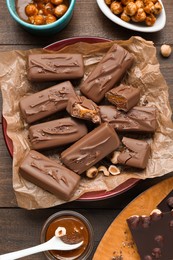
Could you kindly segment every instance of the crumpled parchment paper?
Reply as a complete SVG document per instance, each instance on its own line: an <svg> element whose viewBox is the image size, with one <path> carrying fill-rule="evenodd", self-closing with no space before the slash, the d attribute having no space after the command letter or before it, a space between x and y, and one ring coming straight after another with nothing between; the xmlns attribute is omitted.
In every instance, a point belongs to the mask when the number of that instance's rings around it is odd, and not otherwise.
<svg viewBox="0 0 173 260"><path fill-rule="evenodd" d="M67 46L58 52L65 53L79 53L83 54L85 66L85 74L83 80L87 77L90 72L114 43L118 43L132 53L136 59L133 66L123 81L136 87L140 88L142 93L140 101L140 105L153 106L157 107L157 115L158 125L156 133L152 136L143 136L150 143L152 152L146 169L142 171L135 169L122 168L120 175L107 177L100 175L95 179L92 180L82 177L78 188L71 200L75 200L86 192L107 190L106 191L112 190L129 179L134 178L144 179L148 178L152 178L165 175L173 170L173 124L171 120L171 110L168 99L168 88L166 82L161 73L159 68L159 64L156 57L156 51L153 42L147 41L139 37L132 37L126 41L117 41L89 44L91 43L78 42ZM30 148L28 137L28 126L21 118L19 108L19 100L23 97L48 86L52 86L54 83L45 83L35 84L28 82L26 74L26 62L28 53L37 53L46 52L46 50L40 49L30 49L32 50L21 51L17 50L6 52L1 52L0 67L0 83L3 100L3 116L7 122L7 134L13 143L13 186L19 207L29 209L46 208L66 203L57 197L29 182L23 179L19 173L19 166L21 161ZM56 160L59 152L55 150L49 154ZM79 82L72 82L77 90Z"/></svg>

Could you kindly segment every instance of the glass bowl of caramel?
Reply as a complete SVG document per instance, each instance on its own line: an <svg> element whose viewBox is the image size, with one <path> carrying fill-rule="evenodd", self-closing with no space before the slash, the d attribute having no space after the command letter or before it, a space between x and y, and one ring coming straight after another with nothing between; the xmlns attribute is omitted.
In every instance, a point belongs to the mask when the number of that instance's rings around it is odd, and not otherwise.
<svg viewBox="0 0 173 260"><path fill-rule="evenodd" d="M60 227L66 229L66 234L63 236L61 238L64 243L70 244L74 244L83 241L83 244L78 248L73 250L67 251L56 250L48 251L44 252L45 256L50 260L87 260L93 249L93 241L94 236L93 229L90 223L84 216L77 212L69 210L64 210L56 213L52 215L47 219L42 228L41 235L41 244L49 240L55 235L55 231Z"/></svg>
<svg viewBox="0 0 173 260"><path fill-rule="evenodd" d="M76 1L77 0L22 0L6 0L7 7L10 14L15 21L19 24L27 31L33 34L39 35L43 35L45 36L57 33L63 29L70 21L73 14L74 9Z"/></svg>

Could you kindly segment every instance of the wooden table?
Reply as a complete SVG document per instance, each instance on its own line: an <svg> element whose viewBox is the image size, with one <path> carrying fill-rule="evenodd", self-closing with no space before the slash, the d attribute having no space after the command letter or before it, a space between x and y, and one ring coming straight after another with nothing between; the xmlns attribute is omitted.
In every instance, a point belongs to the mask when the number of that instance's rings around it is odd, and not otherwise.
<svg viewBox="0 0 173 260"><path fill-rule="evenodd" d="M40 232L43 222L54 212L64 209L71 209L79 212L88 218L93 226L95 233L95 241L93 253L107 228L117 215L130 201L147 188L163 179L173 175L172 173L160 178L146 180L140 182L134 187L128 191L113 198L94 202L73 202L54 208L29 211L18 208L12 186L12 159L9 154L5 144L1 126L0 128L0 231L0 254L33 246L39 243L40 237ZM173 55L167 59L162 58L160 54L160 46L164 43L170 44L173 48L173 31L172 8L172 1L163 0L167 15L167 21L166 26L161 32L153 33L140 33L124 29L113 23L102 14L94 0L77 0L73 17L69 25L61 32L51 37L41 37L33 36L26 32L13 21L9 14L4 0L0 0L1 11L0 14L0 51L6 51L16 49L27 49L37 47L42 47L59 40L71 37L82 36L90 36L103 37L111 39L120 39L124 40L134 35L138 35L148 40L152 40L157 48L157 56L160 63L161 70L169 86L170 102L173 109ZM44 255L41 253L30 257L24 259L45 259ZM0 101L2 105L2 97L0 97ZM3 109L1 104L0 110Z"/></svg>

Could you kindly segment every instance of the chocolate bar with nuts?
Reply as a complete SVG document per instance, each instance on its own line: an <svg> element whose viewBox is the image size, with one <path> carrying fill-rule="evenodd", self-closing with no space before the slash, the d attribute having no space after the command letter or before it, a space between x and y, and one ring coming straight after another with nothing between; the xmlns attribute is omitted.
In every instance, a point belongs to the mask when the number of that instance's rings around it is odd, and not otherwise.
<svg viewBox="0 0 173 260"><path fill-rule="evenodd" d="M159 211L154 211L148 216L142 216L136 215L132 216L127 219L127 223L132 235L134 241L137 247L138 252L141 260L152 260L156 259L163 260L169 260L173 259L172 240L173 242L173 211L166 213L162 213Z"/></svg>
<svg viewBox="0 0 173 260"><path fill-rule="evenodd" d="M56 161L49 158L33 150L31 150L24 159L21 164L19 168L19 172L22 177L27 180L31 182L41 188L53 194L63 200L68 200L71 198L75 191L78 185L80 180L80 176L63 166Z"/></svg>
<svg viewBox="0 0 173 260"><path fill-rule="evenodd" d="M99 123L101 122L100 113L99 107L91 100L86 98L83 96L76 96L78 95L71 97L68 102L66 109L71 116L76 117L78 118L92 121L94 123Z"/></svg>
<svg viewBox="0 0 173 260"><path fill-rule="evenodd" d="M34 125L29 128L29 138L31 143L32 149L36 150L43 149L47 149L55 147L61 146L72 143L78 140L82 137L87 134L88 130L84 123L78 120L68 117L67 118L63 118L38 124Z"/></svg>
<svg viewBox="0 0 173 260"><path fill-rule="evenodd" d="M30 81L39 82L50 81L67 80L79 78L83 77L84 73L84 67L83 58L81 54L67 54L51 53L46 53L44 54L32 54L28 55L27 74L27 76Z"/></svg>
<svg viewBox="0 0 173 260"><path fill-rule="evenodd" d="M105 123L104 123L100 125L83 137L78 141L68 148L61 153L61 159L65 166L76 172L76 173L81 174L113 151L119 147L120 143L119 138L114 130L109 124Z"/></svg>
<svg viewBox="0 0 173 260"><path fill-rule="evenodd" d="M172 210L173 210L173 190L157 205L157 208L163 212L168 212Z"/></svg>
<svg viewBox="0 0 173 260"><path fill-rule="evenodd" d="M22 116L27 123L32 123L43 118L62 110L66 109L66 107L68 100L71 96L76 95L76 94L72 85L69 80L65 82L61 83L51 87L25 97L21 99L19 104L21 113Z"/></svg>
<svg viewBox="0 0 173 260"><path fill-rule="evenodd" d="M150 146L146 141L123 137L122 142L124 146L124 150L120 153L117 159L120 164L126 165L143 169L146 168L150 154Z"/></svg>
<svg viewBox="0 0 173 260"><path fill-rule="evenodd" d="M115 107L110 105L111 106L99 106L100 110L100 113L102 122L106 122L110 124L115 130L122 132L139 132L154 133L156 130L157 124L156 115L156 111L155 107L151 107L137 106L133 107L130 111L126 113L122 111L117 110Z"/></svg>
<svg viewBox="0 0 173 260"><path fill-rule="evenodd" d="M126 112L128 111L138 103L140 99L140 89L136 88L133 87L129 85L121 84L121 85L112 89L108 92L105 95L109 102L116 106L118 110L122 110Z"/></svg>
<svg viewBox="0 0 173 260"><path fill-rule="evenodd" d="M114 44L107 53L98 64L88 77L82 84L80 88L81 92L87 97L97 103L98 103L103 99L106 92L107 92L117 84L120 82L127 72L131 67L133 63L133 57L129 52L119 45L115 44Z"/></svg>

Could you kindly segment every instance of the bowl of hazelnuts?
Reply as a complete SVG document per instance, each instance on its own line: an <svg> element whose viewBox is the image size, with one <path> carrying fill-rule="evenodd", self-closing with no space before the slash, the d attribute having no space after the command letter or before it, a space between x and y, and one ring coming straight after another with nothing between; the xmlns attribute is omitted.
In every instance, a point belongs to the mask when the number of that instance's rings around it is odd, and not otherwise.
<svg viewBox="0 0 173 260"><path fill-rule="evenodd" d="M20 0L6 0L7 7L13 19L25 29L33 34L40 35L54 34L62 30L69 22L73 14L74 9L76 0L24 0L26 1Z"/></svg>
<svg viewBox="0 0 173 260"><path fill-rule="evenodd" d="M143 32L154 32L159 31L163 29L166 23L166 15L165 10L163 4L161 0L97 0L97 3L102 12L112 21L117 24L131 30Z"/></svg>

